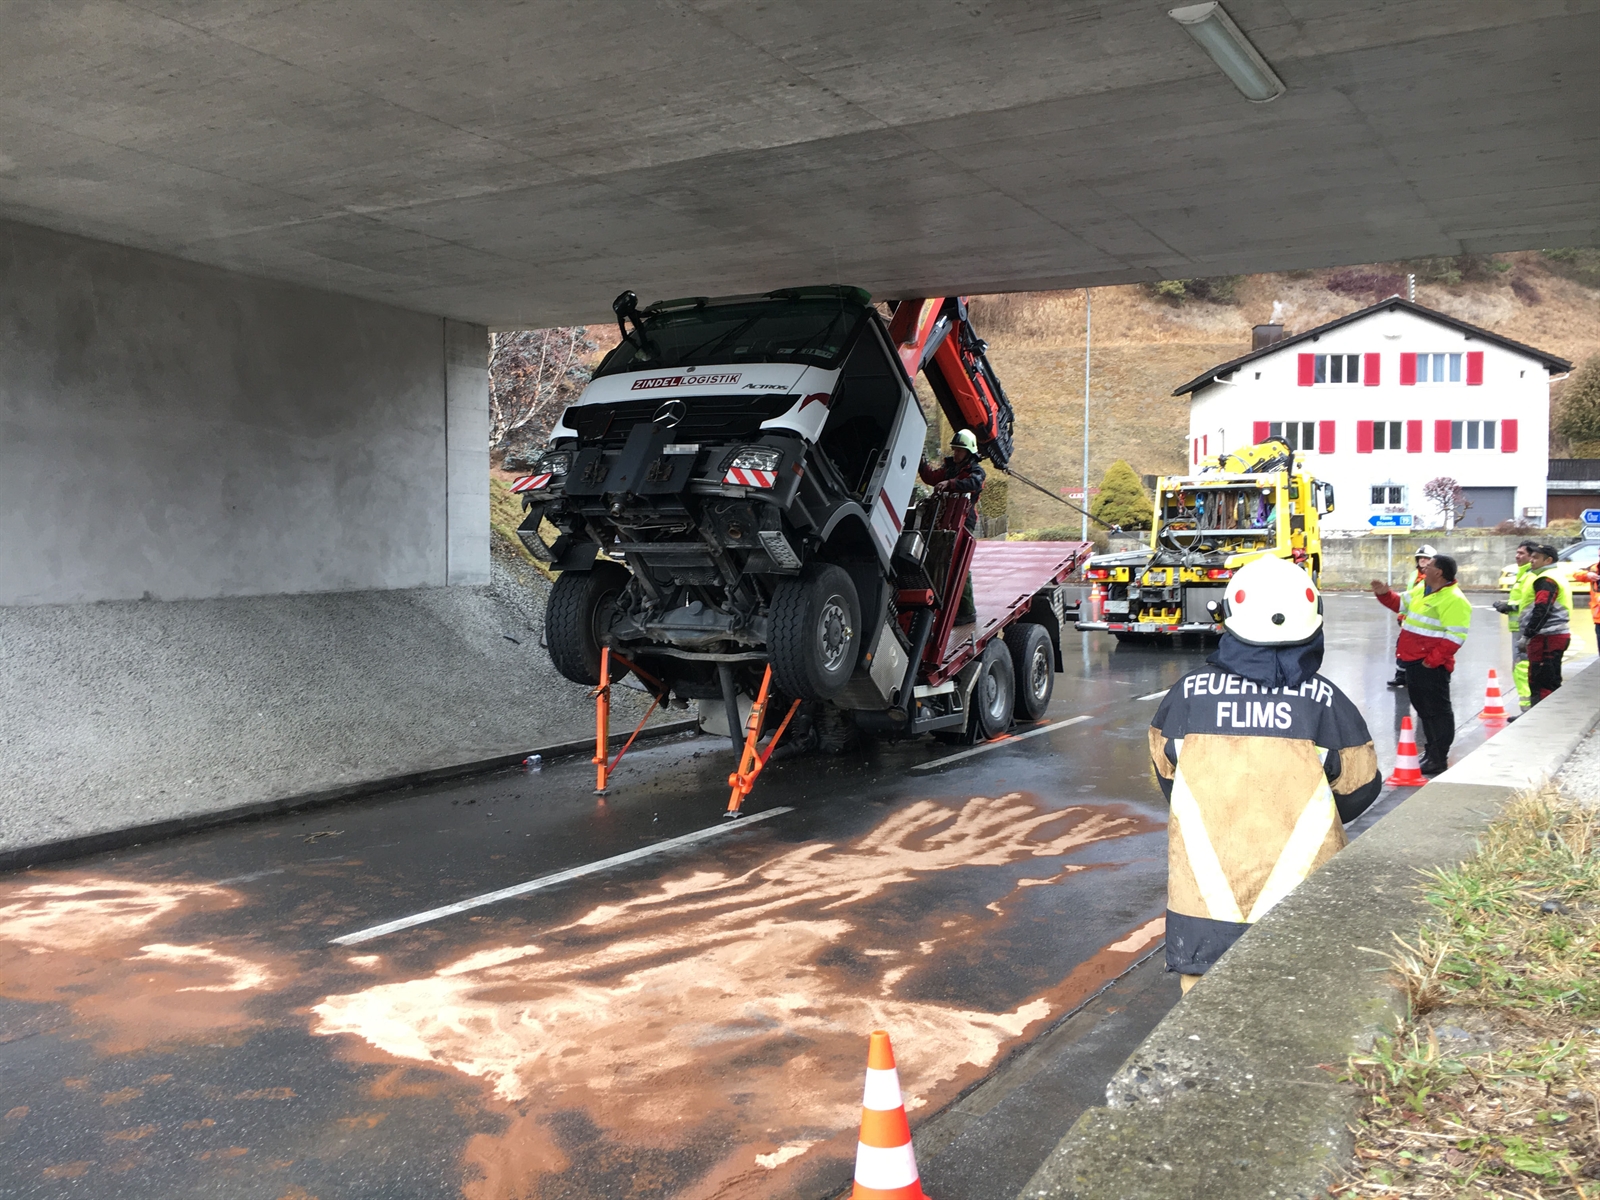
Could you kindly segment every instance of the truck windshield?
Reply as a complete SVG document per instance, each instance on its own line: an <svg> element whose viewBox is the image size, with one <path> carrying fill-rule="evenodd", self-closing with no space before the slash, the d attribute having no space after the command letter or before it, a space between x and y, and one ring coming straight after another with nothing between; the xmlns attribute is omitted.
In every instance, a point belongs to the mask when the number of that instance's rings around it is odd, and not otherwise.
<svg viewBox="0 0 1600 1200"><path fill-rule="evenodd" d="M594 374L598 376L661 368L748 363L788 362L837 369L857 330L866 317L866 308L834 297L786 300L770 300L642 313L643 339L635 332L608 354Z"/></svg>

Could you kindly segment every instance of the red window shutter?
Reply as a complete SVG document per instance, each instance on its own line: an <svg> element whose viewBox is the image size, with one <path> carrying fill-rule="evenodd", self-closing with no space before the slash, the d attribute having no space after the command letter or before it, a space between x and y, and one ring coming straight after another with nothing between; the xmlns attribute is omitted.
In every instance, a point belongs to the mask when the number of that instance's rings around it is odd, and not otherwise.
<svg viewBox="0 0 1600 1200"><path fill-rule="evenodd" d="M1502 453L1515 453L1518 448L1518 421L1514 419L1505 419L1500 422L1500 437Z"/></svg>
<svg viewBox="0 0 1600 1200"><path fill-rule="evenodd" d="M1411 420L1406 422L1406 453L1421 453L1423 449L1423 422L1419 420Z"/></svg>
<svg viewBox="0 0 1600 1200"><path fill-rule="evenodd" d="M1331 420L1326 420L1318 422L1318 451L1323 454L1332 454L1335 450L1335 436L1336 422Z"/></svg>
<svg viewBox="0 0 1600 1200"><path fill-rule="evenodd" d="M1484 354L1480 351L1473 351L1466 354L1467 363L1466 384L1473 386L1483 385L1483 372Z"/></svg>
<svg viewBox="0 0 1600 1200"><path fill-rule="evenodd" d="M1373 452L1373 422L1369 420L1357 421L1357 441L1356 450L1358 454L1369 454Z"/></svg>
<svg viewBox="0 0 1600 1200"><path fill-rule="evenodd" d="M1380 381L1380 353L1368 353L1364 355L1363 370L1363 383L1367 386L1378 386Z"/></svg>
<svg viewBox="0 0 1600 1200"><path fill-rule="evenodd" d="M1417 355L1413 353L1402 353L1400 357L1400 385L1405 386L1413 386L1416 382L1416 364Z"/></svg>
<svg viewBox="0 0 1600 1200"><path fill-rule="evenodd" d="M1315 368L1314 363L1314 355L1307 353L1298 354L1298 386L1308 387L1313 385Z"/></svg>
<svg viewBox="0 0 1600 1200"><path fill-rule="evenodd" d="M1259 444L1266 441L1269 436L1269 422L1261 421L1257 421L1253 423L1253 444Z"/></svg>
<svg viewBox="0 0 1600 1200"><path fill-rule="evenodd" d="M1451 451L1452 432L1450 420L1435 420L1434 425L1434 451L1438 453L1447 453Z"/></svg>

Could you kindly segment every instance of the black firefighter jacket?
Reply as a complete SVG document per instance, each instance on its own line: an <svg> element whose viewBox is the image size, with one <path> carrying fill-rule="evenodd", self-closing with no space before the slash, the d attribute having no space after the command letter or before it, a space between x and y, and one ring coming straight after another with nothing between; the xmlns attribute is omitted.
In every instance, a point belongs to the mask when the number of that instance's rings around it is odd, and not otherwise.
<svg viewBox="0 0 1600 1200"><path fill-rule="evenodd" d="M1183 677L1162 700L1148 735L1160 787L1170 803L1167 961L1170 971L1203 975L1248 927L1346 844L1342 823L1356 819L1382 789L1374 748L1362 715L1339 689L1316 672L1322 657L1321 631L1311 644L1279 648L1249 646L1227 634L1206 665Z"/></svg>

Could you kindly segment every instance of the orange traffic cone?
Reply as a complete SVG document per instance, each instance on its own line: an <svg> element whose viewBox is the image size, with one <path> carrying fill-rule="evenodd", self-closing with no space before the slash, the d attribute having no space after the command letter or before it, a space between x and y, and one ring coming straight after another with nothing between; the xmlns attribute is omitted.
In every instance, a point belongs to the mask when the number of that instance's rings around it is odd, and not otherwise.
<svg viewBox="0 0 1600 1200"><path fill-rule="evenodd" d="M918 1174L889 1035L883 1030L871 1032L852 1200L926 1200Z"/></svg>
<svg viewBox="0 0 1600 1200"><path fill-rule="evenodd" d="M1412 787L1424 785L1428 780L1420 773L1415 735L1411 716L1404 716L1402 720L1395 769L1385 781L1388 785Z"/></svg>
<svg viewBox="0 0 1600 1200"><path fill-rule="evenodd" d="M1503 706L1496 671L1491 668L1488 673L1484 706L1479 716L1483 724L1489 728L1505 728L1509 722Z"/></svg>

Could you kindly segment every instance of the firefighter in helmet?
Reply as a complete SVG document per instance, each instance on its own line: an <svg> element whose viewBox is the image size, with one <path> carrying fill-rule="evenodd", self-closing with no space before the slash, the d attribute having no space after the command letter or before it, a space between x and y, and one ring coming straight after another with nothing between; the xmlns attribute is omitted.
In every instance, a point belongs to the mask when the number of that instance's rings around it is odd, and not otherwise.
<svg viewBox="0 0 1600 1200"><path fill-rule="evenodd" d="M1232 576L1220 606L1224 629L1220 644L1205 665L1183 677L1163 698L1148 733L1159 786L1170 802L1166 961L1188 991L1253 922L1346 844L1343 826L1364 812L1380 792L1381 779L1369 730L1355 705L1318 671L1324 654L1322 601L1308 573L1285 559L1269 555L1247 563Z"/></svg>

